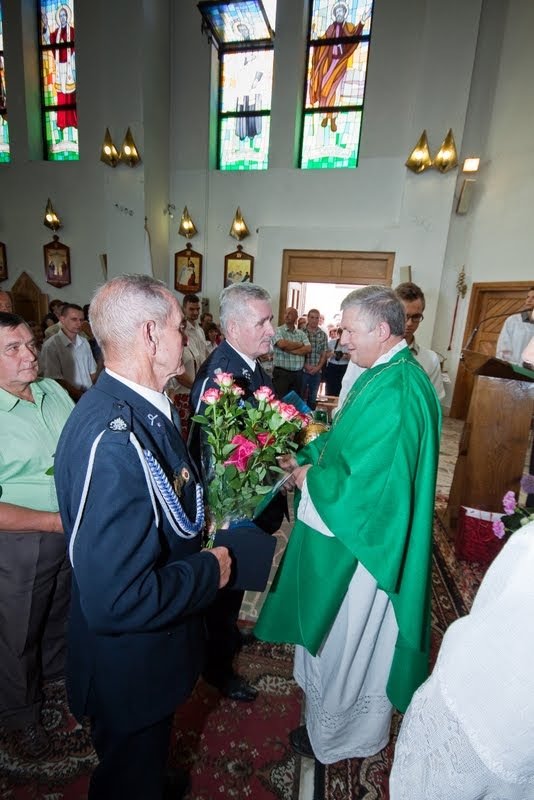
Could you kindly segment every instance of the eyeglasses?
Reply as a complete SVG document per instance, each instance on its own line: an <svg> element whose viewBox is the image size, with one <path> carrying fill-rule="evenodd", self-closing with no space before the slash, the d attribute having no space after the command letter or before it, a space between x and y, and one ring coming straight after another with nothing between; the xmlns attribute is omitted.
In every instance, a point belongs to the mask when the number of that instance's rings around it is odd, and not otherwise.
<svg viewBox="0 0 534 800"><path fill-rule="evenodd" d="M421 322L424 318L423 314L417 313L419 314L406 314L406 320L407 322L412 321L412 322L417 324Z"/></svg>

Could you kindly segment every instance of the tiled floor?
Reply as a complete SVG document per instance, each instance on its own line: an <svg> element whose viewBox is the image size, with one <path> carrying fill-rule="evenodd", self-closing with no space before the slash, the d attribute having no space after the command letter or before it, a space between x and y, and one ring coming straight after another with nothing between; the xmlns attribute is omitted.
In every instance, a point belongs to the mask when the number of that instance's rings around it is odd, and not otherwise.
<svg viewBox="0 0 534 800"><path fill-rule="evenodd" d="M443 421L442 435L441 439L436 492L443 495L448 495L452 481L458 450L459 442L464 422L446 417ZM241 609L241 618L249 620L256 620L262 605L265 594L258 592L246 592ZM272 572L273 576L277 568L286 545L291 528L289 523L285 523L280 531L276 534L278 541Z"/></svg>

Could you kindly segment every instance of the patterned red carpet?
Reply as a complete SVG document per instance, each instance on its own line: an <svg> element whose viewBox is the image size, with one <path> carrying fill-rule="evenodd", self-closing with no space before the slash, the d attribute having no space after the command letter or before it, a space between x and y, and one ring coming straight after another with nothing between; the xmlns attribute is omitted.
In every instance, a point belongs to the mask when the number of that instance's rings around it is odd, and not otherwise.
<svg viewBox="0 0 534 800"><path fill-rule="evenodd" d="M434 551L432 581L432 635L431 658L433 664L445 630L454 620L468 612L486 568L474 563L460 562L455 558L454 547L439 517L445 506L438 502L434 528ZM317 767L315 800L389 800L388 779L393 757L395 743L402 716L397 714L393 718L391 741L387 747L377 755L363 759L350 759L325 767Z"/></svg>
<svg viewBox="0 0 534 800"><path fill-rule="evenodd" d="M259 699L253 704L241 704L223 698L211 687L200 681L191 700L178 711L171 747L171 762L191 770L192 788L187 800L210 800L234 798L241 800L297 800L300 761L288 748L288 732L300 722L301 694L292 677L293 647L256 642L239 655L239 671L260 689ZM0 733L0 797L4 800L82 800L86 797L89 775L96 762L87 729L77 726L66 708L63 684L58 682L48 687L43 719L53 741L53 753L47 760L32 764L18 760L9 735ZM432 658L436 655L443 633L450 623L469 610L485 568L456 560L453 547L440 520L436 517L433 579ZM315 800L388 800L388 778L400 716L394 719L392 740L385 750L373 757L343 761L317 771Z"/></svg>
<svg viewBox="0 0 534 800"><path fill-rule="evenodd" d="M258 698L252 705L222 699L218 692L203 682L199 682L191 700L177 713L171 757L171 762L190 770L192 789L188 800L211 800L233 798L240 800L296 800L298 796L298 773L295 756L289 747L287 734L300 722L301 693L292 678L293 647L257 642L239 654L238 668L260 691Z"/></svg>
<svg viewBox="0 0 534 800"><path fill-rule="evenodd" d="M235 798L242 800L295 800L298 796L298 774L295 757L288 745L288 732L300 723L301 693L292 678L293 648L257 642L239 654L238 668L261 692L254 704L243 704L226 699L205 683L199 682L190 701L177 712L171 747L171 763L191 770L192 790L188 800L209 800ZM19 760L8 733L0 733L0 797L4 800L81 800L87 796L89 776L96 762L87 729L78 726L68 712L63 683L58 681L47 688L43 720L53 742L53 753L45 760L34 763Z"/></svg>

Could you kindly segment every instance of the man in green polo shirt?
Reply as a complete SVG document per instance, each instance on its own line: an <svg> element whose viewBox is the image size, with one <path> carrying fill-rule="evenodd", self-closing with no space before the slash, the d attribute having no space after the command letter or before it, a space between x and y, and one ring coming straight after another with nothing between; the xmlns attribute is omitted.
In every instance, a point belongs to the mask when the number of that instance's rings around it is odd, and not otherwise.
<svg viewBox="0 0 534 800"><path fill-rule="evenodd" d="M24 320L16 314L0 312L0 544L2 555L0 584L0 725L13 732L21 756L33 759L44 758L51 744L40 720L43 681L62 676L65 650L65 627L70 595L70 574L53 478L54 456L60 433L74 405L66 392L52 379L37 380L38 368L37 350L33 333Z"/></svg>

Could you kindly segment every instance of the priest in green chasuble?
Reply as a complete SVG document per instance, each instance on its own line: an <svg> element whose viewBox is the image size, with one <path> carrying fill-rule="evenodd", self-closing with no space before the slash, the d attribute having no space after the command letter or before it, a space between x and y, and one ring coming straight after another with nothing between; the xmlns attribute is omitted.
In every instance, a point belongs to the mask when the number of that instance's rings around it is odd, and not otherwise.
<svg viewBox="0 0 534 800"><path fill-rule="evenodd" d="M441 407L431 381L410 352L404 339L405 309L393 291L383 286L368 286L350 293L342 303L342 344L347 345L351 360L365 370L353 385L330 430L284 461L297 489L296 519L284 557L254 631L261 640L296 643L294 675L305 694L305 724L289 734L294 750L329 764L345 758L371 756L387 745L393 706L404 712L416 688L427 678L429 665L432 528L441 421Z"/></svg>

